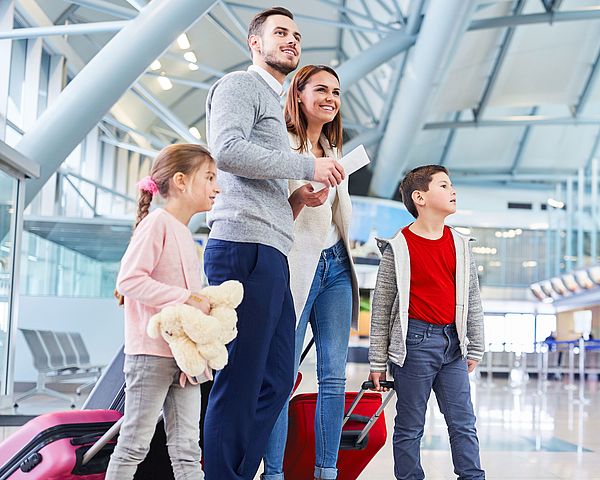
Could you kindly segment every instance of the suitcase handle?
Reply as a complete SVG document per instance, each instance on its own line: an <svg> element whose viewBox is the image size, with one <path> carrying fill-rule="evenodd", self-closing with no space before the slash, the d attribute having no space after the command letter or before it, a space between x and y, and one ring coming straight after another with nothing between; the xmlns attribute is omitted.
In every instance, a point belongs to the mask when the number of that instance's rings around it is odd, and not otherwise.
<svg viewBox="0 0 600 480"><path fill-rule="evenodd" d="M82 460L81 465L84 466L107 444L119 433L120 429L125 417L123 416L108 430L88 449L84 455Z"/></svg>
<svg viewBox="0 0 600 480"><path fill-rule="evenodd" d="M392 381L379 381L381 388L394 389L394 382ZM368 390L373 389L375 388L374 383L375 382L370 381L366 381L361 385L362 390Z"/></svg>
<svg viewBox="0 0 600 480"><path fill-rule="evenodd" d="M392 399L394 383L393 381L383 381L379 383L382 387L391 389L385 397L381 405L367 423L359 435L355 443L358 446L365 438L391 399ZM374 387L373 382L367 381L361 385L361 389L358 393L352 404L344 416L342 427L346 424L350 418L356 406L360 401L365 392L369 389Z"/></svg>

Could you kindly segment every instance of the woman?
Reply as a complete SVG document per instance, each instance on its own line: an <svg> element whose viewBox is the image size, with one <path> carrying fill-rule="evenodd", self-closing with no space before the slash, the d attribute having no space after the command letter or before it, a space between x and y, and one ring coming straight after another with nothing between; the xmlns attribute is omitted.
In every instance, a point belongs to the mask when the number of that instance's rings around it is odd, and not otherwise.
<svg viewBox="0 0 600 480"><path fill-rule="evenodd" d="M336 466L345 403L345 368L351 323L356 326L358 315L358 285L353 265L349 255L348 234L351 212L351 203L348 191L348 180L346 179L337 187L315 191L310 183L294 180L289 182L290 195L289 200L295 218L294 245L288 257L290 269L290 285L294 299L297 322L295 349L297 370L308 322L314 334L317 356L318 396L315 419L316 454L314 477L318 479L334 479L338 476ZM342 143L341 100L339 79L335 71L327 66L308 65L297 71L289 88L285 110L285 115L291 146L295 151L316 157L340 158ZM264 461L266 465L262 480L283 480L283 459L287 435L288 405L286 404L272 432Z"/></svg>

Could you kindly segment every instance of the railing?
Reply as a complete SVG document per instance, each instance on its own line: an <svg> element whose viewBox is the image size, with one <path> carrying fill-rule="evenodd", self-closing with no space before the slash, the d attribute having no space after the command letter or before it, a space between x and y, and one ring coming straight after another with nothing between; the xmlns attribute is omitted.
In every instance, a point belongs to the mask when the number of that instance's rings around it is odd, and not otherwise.
<svg viewBox="0 0 600 480"><path fill-rule="evenodd" d="M131 215L137 204L137 200L134 198L98 183L66 169L62 168L57 171L58 181L57 183L59 190L57 197L58 201L55 215L63 215L67 214L65 204L62 200L69 190L71 190L93 217L106 216L116 216Z"/></svg>
<svg viewBox="0 0 600 480"><path fill-rule="evenodd" d="M490 388L494 386L493 381L494 374L507 374L510 387L520 387L529 381L530 374L535 374L537 378L538 391L545 391L546 383L549 379L567 379L565 388L569 390L580 390L580 401L585 401L583 388L585 377L593 375L600 376L600 341L579 339L571 341L539 342L535 343L533 352L526 352L512 345L505 344L505 351L493 351L490 343L480 372L486 374L486 383ZM579 382L577 386L575 379L577 375Z"/></svg>

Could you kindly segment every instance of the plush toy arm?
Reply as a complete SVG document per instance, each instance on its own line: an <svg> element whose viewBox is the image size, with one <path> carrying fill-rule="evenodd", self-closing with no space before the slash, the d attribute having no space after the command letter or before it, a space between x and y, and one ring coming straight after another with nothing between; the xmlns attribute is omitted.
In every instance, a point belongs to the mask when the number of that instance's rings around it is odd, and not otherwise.
<svg viewBox="0 0 600 480"><path fill-rule="evenodd" d="M205 359L200 354L195 345L190 339L183 338L169 344L175 360L181 371L193 377L203 374L206 369L207 363Z"/></svg>
<svg viewBox="0 0 600 480"><path fill-rule="evenodd" d="M208 298L212 308L216 305L224 305L235 308L240 304L243 298L243 286L239 281L233 280L229 280L217 286L210 286L206 287L199 292L202 295Z"/></svg>
<svg viewBox="0 0 600 480"><path fill-rule="evenodd" d="M154 339L159 338L161 334L160 330L160 326L161 316L162 312L159 312L151 317L148 324L146 329L147 333L150 337Z"/></svg>

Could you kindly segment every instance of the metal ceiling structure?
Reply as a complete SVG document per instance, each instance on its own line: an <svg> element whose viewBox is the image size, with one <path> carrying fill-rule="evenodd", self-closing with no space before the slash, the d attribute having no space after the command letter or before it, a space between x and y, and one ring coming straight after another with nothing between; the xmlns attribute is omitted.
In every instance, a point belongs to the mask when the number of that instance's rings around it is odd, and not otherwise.
<svg viewBox="0 0 600 480"><path fill-rule="evenodd" d="M443 163L458 177L486 186L490 182L558 183L582 169L589 169L600 142L600 3L596 0L279 0L282 5L292 10L303 33L302 63L326 63L336 67L341 77L347 148L364 142L372 156L369 194L392 198L403 172L421 163ZM205 93L212 83L229 71L246 68L250 61L245 42L247 23L254 13L274 3L270 0L30 0L15 0L15 18L25 27L0 32L0 39L43 37L48 50L65 58L71 82L60 97L25 135L17 149L42 165L42 179L27 189L30 199L89 130L99 124L104 133L100 140L149 155L172 141L198 141L189 128L204 132ZM182 49L175 40L186 29L190 45ZM113 137L108 126L127 134L128 142ZM164 91L159 84L161 77L169 79L173 87ZM161 63L155 71L149 67L155 59Z"/></svg>

